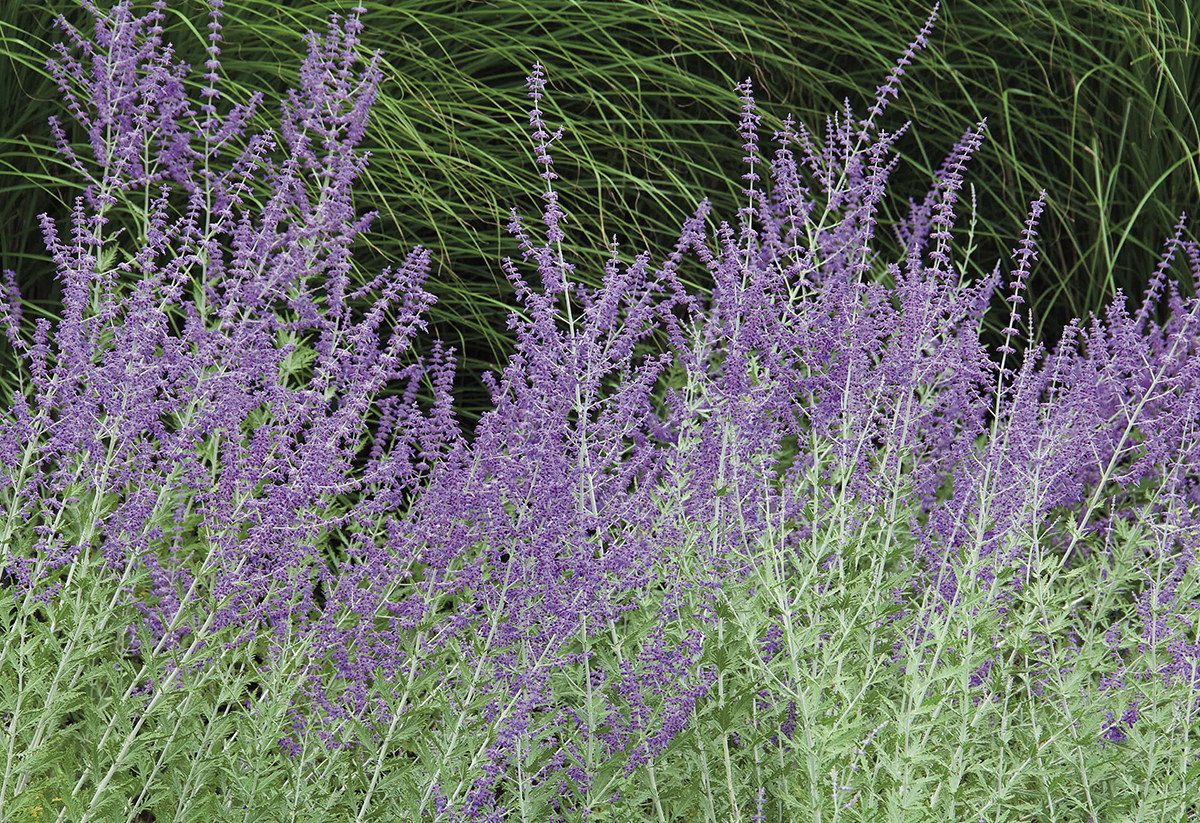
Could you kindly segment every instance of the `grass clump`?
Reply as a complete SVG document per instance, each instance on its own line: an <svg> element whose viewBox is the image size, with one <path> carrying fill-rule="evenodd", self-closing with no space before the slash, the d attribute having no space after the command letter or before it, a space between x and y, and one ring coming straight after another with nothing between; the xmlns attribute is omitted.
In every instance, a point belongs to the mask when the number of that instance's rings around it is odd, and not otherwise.
<svg viewBox="0 0 1200 823"><path fill-rule="evenodd" d="M362 36L366 49L384 51L382 84L363 146L373 157L359 187L379 214L374 231L355 240L352 277L360 284L418 243L432 251L432 326L460 350L455 406L469 428L489 406L478 377L502 364L514 341L503 320L515 297L499 265L507 240L495 214L533 206L524 180L530 159L510 97L535 59L554 67L556 81L574 92L555 103L555 116L572 124L575 151L560 164L562 204L575 229L565 241L585 281L595 286L613 233L639 248L669 248L680 220L702 195L723 215L738 208L738 190L723 172L741 159L725 128L737 107L734 82L751 75L801 120L818 125L847 98L863 101L925 12L889 3L673 4L671 15L643 2L421 2L366 4L374 23ZM949 6L920 72L906 81L893 105L898 116L922 123L899 143L898 191L921 191L945 152L974 122L987 117L990 136L971 175L978 197L975 262L1005 256L1021 208L1043 187L1051 194L1042 226L1044 265L1031 275L1031 306L1037 337L1055 338L1068 320L1100 308L1116 288L1135 293L1157 260L1159 238L1172 233L1180 205L1200 196L1200 133L1194 119L1200 22L1193 4L1156 1L1143 8L1092 0L1046 4L1003 1ZM8 5L0 16L7 118L1 167L10 196L0 215L0 267L11 268L33 309L55 317L62 306L36 218L43 210L62 220L70 210L75 178L54 157L45 119L63 111L43 63L53 55L56 14L86 26L86 15L73 0ZM329 1L284 4L245 0L224 4L223 96L229 101L265 94L254 128L267 127L304 54L295 36L344 8ZM194 22L201 5L171 4L162 25L181 58L200 66L208 31ZM68 136L79 151L87 137L67 123ZM703 272L694 272L696 289L712 286ZM881 206L891 220L901 216L886 200Z"/></svg>

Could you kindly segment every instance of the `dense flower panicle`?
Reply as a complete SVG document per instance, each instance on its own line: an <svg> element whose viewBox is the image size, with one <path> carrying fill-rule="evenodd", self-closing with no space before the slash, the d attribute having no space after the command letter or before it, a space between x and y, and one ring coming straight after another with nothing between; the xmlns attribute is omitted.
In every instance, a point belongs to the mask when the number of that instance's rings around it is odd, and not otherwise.
<svg viewBox="0 0 1200 823"><path fill-rule="evenodd" d="M469 787L431 778L424 806L474 820L500 816L504 777L536 747L551 753L536 779L560 786L564 806L601 803L592 778L610 765L630 773L668 749L719 682L709 661L721 590L762 571L763 545L774 533L795 557L828 535L817 594L829 592L852 558L854 538L878 527L885 552L904 544L891 648L897 665L975 591L1002 618L1044 552L1062 567L1087 561L1085 541L1123 516L1164 524L1126 629L1110 628L1114 670L1102 677L1101 692L1120 689L1128 673L1117 647L1132 635L1162 663L1154 675L1199 686L1194 628L1200 410L1200 305L1167 276L1182 261L1200 284L1200 249L1179 223L1136 313L1118 292L1104 312L1068 325L1056 346L1014 345L1046 192L1032 202L1008 278L1008 323L996 363L980 338L984 315L1002 283L1000 264L975 282L960 276L950 255L967 163L982 147L983 120L950 149L924 200L893 225L903 257L886 261L874 244L903 126L890 132L877 125L915 53L926 45L938 6L877 93L865 121L847 107L828 121L824 143L788 116L767 164L750 80L738 84L746 202L733 226L702 199L660 265L648 249L628 255L613 237L598 289L573 283L551 151L564 135L545 123L546 70L535 63L526 84L535 164L544 183L541 239L514 208L507 223L521 257L502 261L519 303L507 320L518 341L506 365L485 379L493 404L468 441L453 414L454 350L435 342L424 358L411 353L428 307L429 252L422 247L351 292L350 244L373 220L355 208L352 187L369 159L358 151L381 78L378 54L359 65L360 7L307 37L308 54L281 110L279 133L244 133L261 96L220 113L221 0L211 0L201 102L196 110L184 90L189 71L162 41L163 1L138 18L127 1L101 12L90 40L60 20L68 40L50 66L69 110L89 134L96 172L71 152L59 123L50 124L64 156L88 183L71 212L69 235L43 215L42 232L64 290L62 319L26 326L11 272L0 289L0 323L25 368L0 427L0 562L24 594L53 597L74 564L98 555L115 576L147 571L130 643L149 636L156 652L269 638L273 663L301 642L303 682L286 751L312 735L331 748L353 747L356 722L386 730L414 678L437 675L434 660L457 660L437 685L446 702L444 730L492 731ZM1041 639L1030 660L1032 689L1063 673L1076 652ZM150 207L132 225L115 228L117 193L140 190ZM636 610L650 616L639 636L609 654L598 652ZM780 746L795 732L796 703L767 690L778 711ZM1105 725L1104 739L1118 742L1139 720L1136 704ZM971 665L968 688L985 692L1001 655ZM689 293L680 270L694 263L712 279L710 295ZM756 640L767 660L784 649L778 620ZM563 698L564 688L596 694L588 712ZM137 249L120 259L113 248L135 230Z"/></svg>

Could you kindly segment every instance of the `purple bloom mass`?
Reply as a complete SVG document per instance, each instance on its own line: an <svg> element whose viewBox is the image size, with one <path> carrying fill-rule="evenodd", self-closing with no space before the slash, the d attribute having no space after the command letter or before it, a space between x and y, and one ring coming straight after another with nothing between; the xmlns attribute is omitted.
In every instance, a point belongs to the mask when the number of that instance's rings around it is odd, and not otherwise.
<svg viewBox="0 0 1200 823"><path fill-rule="evenodd" d="M0 562L22 598L70 597L75 566L103 563L141 615L127 633L132 652L196 659L265 640L265 665L299 667L283 750L295 758L316 739L332 750L362 746L361 724L380 737L415 710L437 741L475 741L469 782L450 769L420 778L424 813L497 820L513 774L553 788L562 810L602 805L613 773L631 774L667 752L706 704L728 699L716 656L733 625L725 592L771 573L785 589L747 652L766 662L813 653L828 635L795 637L802 596L788 580L812 563L819 576L806 597L828 597L864 560L862 534L876 534L896 600L879 613L879 666L942 665L925 647L939 618L970 603L996 623L962 678L975 693L986 692L1015 664L999 640L1022 591L1105 559L1097 553L1118 521L1156 524L1157 544L1133 560L1144 585L1128 598L1129 627L1109 628L1110 688L1127 675L1118 647L1141 643L1165 683L1196 682L1195 547L1200 527L1200 304L1167 275L1181 261L1200 286L1200 250L1180 222L1136 311L1119 292L1104 312L1070 324L1052 350L1025 337L1025 294L1048 192L1032 201L1008 270L971 281L953 253L968 165L981 148L986 122L972 126L944 160L925 199L888 224L882 202L907 124L884 130L886 105L932 29L937 7L859 121L848 107L829 120L824 143L789 116L766 148L750 80L738 84L745 205L727 223L702 199L667 256L624 253L616 237L598 289L580 286L562 248L570 222L559 204L554 159L565 133L546 124L547 69L536 63L528 80L529 122L544 202L541 231L514 209L507 222L521 256L502 263L520 303L507 318L518 342L506 365L487 379L493 405L468 438L452 410L455 351L435 342L419 357L430 255L420 247L361 287L352 286L350 245L373 221L356 207L352 191L369 158L358 150L382 76L379 55L359 60L360 7L307 37L308 53L273 131L248 131L262 95L229 104L219 91L222 0L211 0L199 105L189 98L190 70L162 40L165 0L139 18L125 1L95 15L91 38L59 19L67 38L48 67L92 149L85 161L51 121L61 155L85 181L66 226L40 218L64 296L60 320L26 322L11 272L0 295L0 321L23 366L0 426ZM757 684L762 737L781 749L803 745L795 693L774 682ZM1030 683L1064 675L1072 650L1036 638L1027 649ZM983 340L984 314L1002 300L1008 321L993 352ZM1100 735L1118 743L1140 719L1136 701ZM711 295L685 289L687 266L707 273ZM761 790L742 810L760 821L771 807ZM886 229L903 251L894 261L875 245ZM412 708L435 691L444 711Z"/></svg>

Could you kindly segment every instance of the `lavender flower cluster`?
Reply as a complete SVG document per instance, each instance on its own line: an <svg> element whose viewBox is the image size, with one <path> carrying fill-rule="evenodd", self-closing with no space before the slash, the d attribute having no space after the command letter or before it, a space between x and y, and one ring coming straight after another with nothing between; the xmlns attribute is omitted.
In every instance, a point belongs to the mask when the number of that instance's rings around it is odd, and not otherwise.
<svg viewBox="0 0 1200 823"><path fill-rule="evenodd" d="M358 289L351 285L350 245L372 222L354 206L353 187L369 158L358 150L381 79L378 56L359 63L360 7L315 35L275 132L248 133L261 96L225 106L219 88L222 0L213 0L199 106L188 96L189 70L162 39L165 0L140 17L122 0L105 12L85 0L97 23L90 39L61 21L69 40L49 67L93 151L86 163L52 121L61 154L86 181L66 238L48 216L41 223L65 294L61 320L26 322L9 272L0 317L24 367L0 424L0 563L21 597L48 600L68 594L78 565L100 562L122 582L147 569L151 585L126 591L143 617L128 633L133 652L198 659L265 638L271 664L302 654L304 679L291 703L294 732L280 744L295 756L310 737L332 748L353 746L352 721L384 732L417 702L413 683L432 682L454 710L430 721L460 740L486 729L470 783L430 774L423 810L492 820L503 777L541 751L533 783L555 787L561 806L601 802L606 769L635 770L666 749L712 692L718 675L703 656L721 588L754 575L763 535L775 535L798 557L817 532L874 530L911 549L899 561L909 584L897 593L895 665L935 615L981 590L998 616L1030 580L1032 545L1062 569L1086 562L1119 518L1161 524L1132 625L1110 627L1114 649L1124 636L1162 650L1156 672L1127 672L1118 654L1106 686L1137 676L1200 685L1194 627L1200 462L1200 306L1169 274L1180 259L1200 288L1200 249L1179 224L1136 310L1119 293L1103 314L1070 324L1052 351L1024 338L1022 310L1046 193L1033 200L1009 269L972 282L951 255L968 163L980 148L987 124L971 127L943 162L927 195L892 226L904 258L888 261L874 248L888 179L907 125L886 132L880 122L916 52L926 46L936 10L876 94L865 120L846 109L828 120L823 140L787 117L768 156L750 80L740 84L745 204L731 225L701 201L661 263L646 250L625 261L614 237L601 288L579 286L561 247L570 220L558 203L553 153L565 134L544 122L545 68L535 64L528 82L529 120L545 201L538 233L514 210L507 223L521 256L503 263L521 305L507 319L519 342L503 371L488 380L493 406L469 438L453 414L454 351L439 344L417 357L430 255L420 248ZM1008 320L994 354L980 340L992 297L1005 300ZM632 613L651 614L631 646L607 643ZM689 294L681 272L698 264L714 284L710 295ZM779 735L794 731L795 706L777 699ZM839 549L821 560L831 582L851 557ZM776 625L761 638L767 656L786 653ZM1114 740L1136 721L1136 709L1110 730ZM989 661L971 683L987 689Z"/></svg>

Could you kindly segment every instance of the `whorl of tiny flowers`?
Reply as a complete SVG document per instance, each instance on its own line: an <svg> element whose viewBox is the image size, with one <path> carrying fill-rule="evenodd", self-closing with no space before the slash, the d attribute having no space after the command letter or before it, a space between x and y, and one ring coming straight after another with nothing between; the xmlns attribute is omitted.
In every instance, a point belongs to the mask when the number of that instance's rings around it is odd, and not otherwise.
<svg viewBox="0 0 1200 823"><path fill-rule="evenodd" d="M1007 355L1015 352L1009 341L1019 331L1015 328L1017 319L1017 306L1025 302L1021 294L1026 287L1026 280L1030 272L1032 264L1037 258L1036 246L1037 226L1045 204L1046 191L1042 189L1035 200L1031 202L1028 216L1022 234L1022 238L1012 252L1013 258L1017 264L1017 268L1010 272L1010 295L1007 300L1012 307L1008 326L1000 332L1005 335L1005 343L997 350Z"/></svg>
<svg viewBox="0 0 1200 823"><path fill-rule="evenodd" d="M209 32L207 36L209 43L206 49L207 58L204 65L207 72L202 76L207 85L200 91L203 102L200 108L205 117L202 129L208 136L214 132L216 121L216 102L219 97L218 85L220 64L221 19L224 0L208 0L210 21L207 25Z"/></svg>
<svg viewBox="0 0 1200 823"><path fill-rule="evenodd" d="M1168 272L1179 248L1183 247L1182 236L1187 224L1186 213L1181 213L1175 226L1173 236L1166 241L1164 253L1157 264L1143 297L1142 302L1135 315L1136 329L1140 334L1144 331L1147 319L1157 310L1163 289L1166 288Z"/></svg>
<svg viewBox="0 0 1200 823"><path fill-rule="evenodd" d="M928 38L937 19L940 7L940 0L934 5L923 26L893 67L884 83L876 88L875 101L868 111L868 117L860 122L859 141L866 140L869 132L877 119L883 114L889 104L889 98L898 98L900 80L904 75L904 69L911 64L917 52L923 50L928 44Z"/></svg>
<svg viewBox="0 0 1200 823"><path fill-rule="evenodd" d="M745 153L741 161L748 167L741 177L747 183L741 193L749 199L748 205L739 209L740 241L748 248L758 238L753 228L753 220L756 214L765 204L765 199L758 185L760 177L756 170L756 165L761 162L758 146L758 126L761 120L761 115L757 113L753 94L751 78L747 78L736 86L741 104L738 132L743 141L742 149Z"/></svg>
<svg viewBox="0 0 1200 823"><path fill-rule="evenodd" d="M800 171L791 146L799 141L793 115L788 114L783 121L781 130L774 133L773 138L778 144L771 166L772 179L779 181L773 192L774 208L783 216L786 229L780 240L784 245L787 254L793 255L793 260L786 274L788 278L803 282L799 255L806 251L802 243L802 230L814 206L809 191L800 181Z"/></svg>
<svg viewBox="0 0 1200 823"><path fill-rule="evenodd" d="M544 167L539 176L548 183L542 198L546 201L543 216L547 229L547 242L555 246L565 238L560 224L566 221L566 217L558 203L558 193L553 189L552 182L559 177L553 169L553 161L549 151L552 145L563 137L565 131L561 126L552 133L548 131L539 105L544 96L546 79L543 66L539 63L535 63L527 80L528 96L535 102L529 113L529 123L535 143L535 159L538 164Z"/></svg>
<svg viewBox="0 0 1200 823"><path fill-rule="evenodd" d="M963 181L963 174L966 164L980 148L986 127L986 117L966 132L947 157L936 178L941 197L933 207L934 215L931 222L933 230L929 237L937 243L936 247L930 254L936 265L945 271L949 271L948 244L955 218L954 209Z"/></svg>

